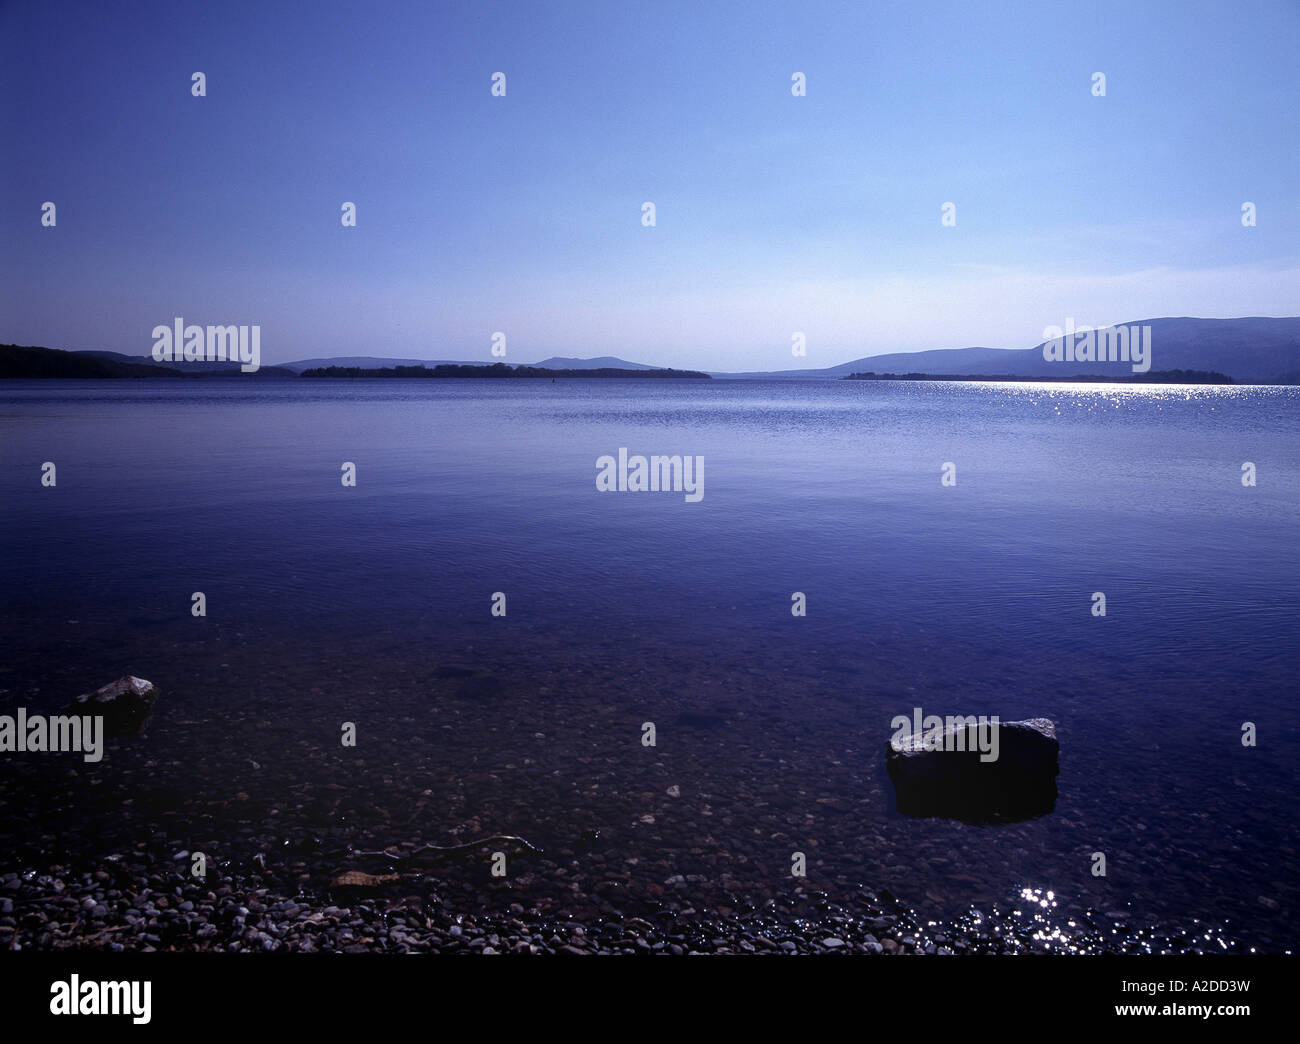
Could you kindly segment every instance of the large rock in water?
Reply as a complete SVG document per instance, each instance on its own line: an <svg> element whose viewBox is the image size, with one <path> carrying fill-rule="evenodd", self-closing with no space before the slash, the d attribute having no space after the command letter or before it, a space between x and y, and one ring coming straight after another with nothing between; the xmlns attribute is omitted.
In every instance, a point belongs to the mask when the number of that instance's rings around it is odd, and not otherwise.
<svg viewBox="0 0 1300 1044"><path fill-rule="evenodd" d="M72 709L76 714L103 715L105 735L109 737L133 737L138 735L151 718L159 692L151 682L134 676L126 676L104 686L94 692L80 695L73 700Z"/></svg>
<svg viewBox="0 0 1300 1044"><path fill-rule="evenodd" d="M886 765L894 786L898 810L910 816L943 817L978 823L1018 821L1053 812L1057 791L1059 745L1053 721L1043 718L997 723L997 760L982 761L980 749L981 726L958 723L944 730L942 743L936 743L929 733L912 733L895 747L892 740L886 743ZM986 749L991 747L985 734Z"/></svg>

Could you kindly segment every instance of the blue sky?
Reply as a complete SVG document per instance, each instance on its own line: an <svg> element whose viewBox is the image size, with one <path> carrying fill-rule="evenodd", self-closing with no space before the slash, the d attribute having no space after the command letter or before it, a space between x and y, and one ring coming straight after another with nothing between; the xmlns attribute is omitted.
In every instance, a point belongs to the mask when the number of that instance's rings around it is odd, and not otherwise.
<svg viewBox="0 0 1300 1044"><path fill-rule="evenodd" d="M664 365L731 370L831 365L878 352L972 345L1027 347L1068 316L1091 326L1166 315L1300 315L1300 3L728 3L0 4L0 341L147 354L158 323L260 323L263 363L345 354L489 360L492 332L506 332L509 362L608 354ZM342 202L357 203L357 228L340 226ZM792 332L807 335L807 359L791 358ZM57 227L41 227L41 203L56 202ZM1258 227L1241 227L1242 202L1256 203ZM192 72L207 74L207 97L190 95ZM957 227L941 227L941 204L956 203ZM791 96L793 72L807 74L807 97ZM642 202L656 204L656 227L641 226ZM505 98L489 92L495 71L507 74ZM1106 73L1106 97L1091 94L1093 72Z"/></svg>

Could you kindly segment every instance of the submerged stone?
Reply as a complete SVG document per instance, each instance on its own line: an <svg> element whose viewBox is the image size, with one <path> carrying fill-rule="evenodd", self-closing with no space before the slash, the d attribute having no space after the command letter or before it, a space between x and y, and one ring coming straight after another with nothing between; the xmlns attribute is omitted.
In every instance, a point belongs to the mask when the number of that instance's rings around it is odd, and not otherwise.
<svg viewBox="0 0 1300 1044"><path fill-rule="evenodd" d="M78 714L103 715L105 735L116 738L127 738L139 735L151 718L159 694L157 688L149 681L133 676L126 676L104 686L92 693L81 694L73 699L72 708Z"/></svg>
<svg viewBox="0 0 1300 1044"><path fill-rule="evenodd" d="M949 725L940 736L915 732L903 739L886 742L886 766L894 787L898 811L909 816L951 818L973 823L1010 822L1033 818L1053 812L1057 793L1059 743L1053 722L1042 717L1023 721ZM992 738L988 732L990 728L998 730Z"/></svg>

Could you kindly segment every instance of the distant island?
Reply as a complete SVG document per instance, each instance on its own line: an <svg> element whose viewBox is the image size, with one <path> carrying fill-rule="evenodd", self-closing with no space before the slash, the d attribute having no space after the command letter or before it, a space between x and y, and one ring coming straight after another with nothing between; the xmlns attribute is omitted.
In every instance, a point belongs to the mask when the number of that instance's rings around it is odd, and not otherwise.
<svg viewBox="0 0 1300 1044"><path fill-rule="evenodd" d="M839 379L844 380L887 381L923 381L1044 382L1139 383L1143 384L1156 383L1221 385L1232 385L1237 383L1230 377L1219 372L1175 369L1136 374L1110 376L1094 374L1078 374L1071 376L1036 376L1032 378L1010 375L959 375L912 373L899 374L866 372L850 374Z"/></svg>
<svg viewBox="0 0 1300 1044"><path fill-rule="evenodd" d="M443 364L432 367L420 365L371 368L336 366L313 368L302 371L300 377L313 378L573 378L676 378L711 379L709 374L692 370L660 369L626 369L605 367L589 369L555 369L522 365L518 366L497 363L489 365L459 364Z"/></svg>

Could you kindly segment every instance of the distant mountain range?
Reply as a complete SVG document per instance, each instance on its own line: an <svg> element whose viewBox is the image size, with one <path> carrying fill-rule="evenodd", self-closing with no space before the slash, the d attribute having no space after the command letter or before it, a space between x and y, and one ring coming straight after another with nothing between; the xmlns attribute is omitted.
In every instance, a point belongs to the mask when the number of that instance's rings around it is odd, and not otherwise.
<svg viewBox="0 0 1300 1044"><path fill-rule="evenodd" d="M241 376L239 363L196 362L168 365L157 363L149 356L133 356L107 351L69 351L33 346L10 345L0 345L0 378L50 378L85 379L138 377L165 378ZM257 373L258 377L297 377L294 372L276 366L263 366Z"/></svg>
<svg viewBox="0 0 1300 1044"><path fill-rule="evenodd" d="M1150 327L1151 371L1209 371L1222 373L1241 383L1261 382L1300 384L1300 318L1251 317L1228 319L1168 318L1137 320L1123 325ZM965 347L867 356L826 368L740 372L711 371L712 377L751 379L837 379L858 373L894 374L919 373L937 376L1015 376L1030 379L1085 374L1133 378L1131 362L1059 362L1045 360L1042 343L1030 348ZM159 364L148 355L133 356L109 351L64 351L8 345L0 347L0 377L36 377L178 376L186 373L212 376L239 373L238 363L203 362ZM325 367L378 368L445 365L484 366L484 360L439 360L354 356L310 359L261 367L257 377L292 377L305 370ZM526 365L555 370L615 369L654 370L662 367L606 356L590 359L554 357Z"/></svg>
<svg viewBox="0 0 1300 1044"><path fill-rule="evenodd" d="M375 357L338 357L303 360L287 364L263 365L252 375L243 375L239 363L205 361L158 363L149 355L134 356L105 350L64 350L33 346L0 345L0 378L57 378L84 379L130 377L198 377L243 376L295 378L310 370L392 371L402 367L415 368L410 377L433 377L432 367L456 367L475 371L480 376L493 365L482 361L418 360ZM528 376L561 375L590 371L592 376L613 377L620 371L709 379L708 373L656 367L609 357L586 359L554 357L535 364L510 364L513 370L529 370ZM350 376L369 376L364 372L353 372ZM396 376L392 373L380 373L375 376ZM464 373L439 376L469 376Z"/></svg>
<svg viewBox="0 0 1300 1044"><path fill-rule="evenodd" d="M1300 318L1253 317L1232 319L1166 318L1138 320L1124 325L1151 327L1151 370L1218 371L1240 382L1300 383ZM867 356L828 368L713 375L752 378L817 379L838 378L861 372L985 376L1056 377L1066 373L1132 377L1133 369L1129 362L1047 362L1041 343L1029 349L974 347Z"/></svg>

